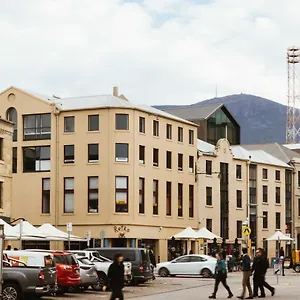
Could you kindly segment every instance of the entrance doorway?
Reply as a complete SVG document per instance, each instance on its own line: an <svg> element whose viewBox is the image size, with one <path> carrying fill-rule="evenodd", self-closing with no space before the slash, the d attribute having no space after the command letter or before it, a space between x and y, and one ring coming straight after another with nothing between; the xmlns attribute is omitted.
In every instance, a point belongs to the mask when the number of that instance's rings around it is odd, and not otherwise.
<svg viewBox="0 0 300 300"><path fill-rule="evenodd" d="M114 247L127 247L127 239L125 238L114 238L112 239L111 240L111 246Z"/></svg>

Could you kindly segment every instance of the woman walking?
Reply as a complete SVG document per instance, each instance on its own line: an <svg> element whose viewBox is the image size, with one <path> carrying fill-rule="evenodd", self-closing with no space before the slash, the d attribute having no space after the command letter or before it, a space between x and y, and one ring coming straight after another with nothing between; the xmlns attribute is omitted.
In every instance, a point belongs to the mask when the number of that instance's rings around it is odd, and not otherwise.
<svg viewBox="0 0 300 300"><path fill-rule="evenodd" d="M212 299L216 299L216 296L218 289L219 284L221 281L223 285L228 292L228 297L226 298L231 298L234 296L233 295L226 281L227 277L227 273L225 260L223 259L222 254L218 253L216 254L217 264L216 262L215 276L215 285L213 294L208 298Z"/></svg>
<svg viewBox="0 0 300 300"><path fill-rule="evenodd" d="M106 290L108 286L112 289L112 294L110 299L113 300L117 299L122 300L124 299L123 292L122 290L124 286L124 273L123 256L121 253L117 253L114 258L114 262L110 265L108 272L108 280L107 284L103 287L103 291L107 291Z"/></svg>

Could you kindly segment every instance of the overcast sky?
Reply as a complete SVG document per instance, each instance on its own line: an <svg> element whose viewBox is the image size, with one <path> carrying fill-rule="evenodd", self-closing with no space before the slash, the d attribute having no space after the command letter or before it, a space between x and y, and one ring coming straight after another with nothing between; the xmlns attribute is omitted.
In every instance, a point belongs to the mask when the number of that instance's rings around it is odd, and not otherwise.
<svg viewBox="0 0 300 300"><path fill-rule="evenodd" d="M236 93L249 93L265 97L282 103L286 103L287 85L287 73L286 52L287 46L300 45L300 0L294 0L142 0L0 0L0 89L2 90L12 85L48 95L74 96L112 93L112 87L116 84L121 92L134 103L157 104L188 104L214 97L218 85L218 97Z"/></svg>

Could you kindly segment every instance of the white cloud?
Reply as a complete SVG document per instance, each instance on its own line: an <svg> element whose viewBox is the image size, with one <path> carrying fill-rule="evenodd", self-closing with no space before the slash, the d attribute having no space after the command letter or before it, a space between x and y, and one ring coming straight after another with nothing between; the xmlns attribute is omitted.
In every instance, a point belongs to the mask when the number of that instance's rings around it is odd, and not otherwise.
<svg viewBox="0 0 300 300"><path fill-rule="evenodd" d="M244 92L262 96L285 103L287 90L286 48L291 45L300 45L298 37L300 1L290 0L288 4L280 0L255 0L249 1L227 0L217 0L213 2L192 0L147 0L134 2L117 0L13 0L1 1L0 20L0 90L12 85L19 86L36 92L66 96L111 93L113 85L118 85L120 92L125 94L132 102L152 104L169 104L194 103L214 96L216 83L219 95Z"/></svg>

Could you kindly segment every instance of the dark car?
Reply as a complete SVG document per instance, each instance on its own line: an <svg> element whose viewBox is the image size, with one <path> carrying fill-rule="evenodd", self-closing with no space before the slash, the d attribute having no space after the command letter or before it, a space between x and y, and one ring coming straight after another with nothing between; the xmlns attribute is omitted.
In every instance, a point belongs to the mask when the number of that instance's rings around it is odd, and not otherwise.
<svg viewBox="0 0 300 300"><path fill-rule="evenodd" d="M133 277L132 284L137 285L141 283L144 283L153 278L153 273L150 260L149 255L147 250L143 248L89 248L88 250L98 251L100 255L101 255L109 259L113 260L115 253L122 253L125 261L130 261L132 264L132 273Z"/></svg>

